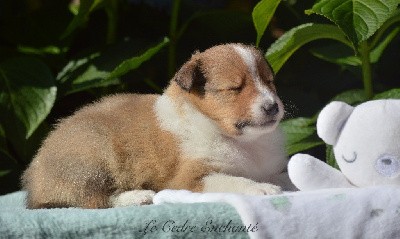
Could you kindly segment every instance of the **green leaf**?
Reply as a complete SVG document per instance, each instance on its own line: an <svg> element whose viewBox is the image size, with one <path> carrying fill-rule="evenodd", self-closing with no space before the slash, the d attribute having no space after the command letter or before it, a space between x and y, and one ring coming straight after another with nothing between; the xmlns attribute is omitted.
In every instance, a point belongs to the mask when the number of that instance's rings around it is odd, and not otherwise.
<svg viewBox="0 0 400 239"><path fill-rule="evenodd" d="M311 50L311 53L316 57L326 61L340 65L351 66L361 66L361 62L360 58L354 55L354 51L351 50L346 46L338 44L334 44L320 47L316 47ZM370 53L370 59L371 63L377 63L386 48L389 44L396 36L400 31L400 26L392 30Z"/></svg>
<svg viewBox="0 0 400 239"><path fill-rule="evenodd" d="M337 169L340 170L340 169L335 158L333 147L334 146L328 145L326 145L326 163L332 167Z"/></svg>
<svg viewBox="0 0 400 239"><path fill-rule="evenodd" d="M318 58L335 64L349 66L359 66L361 65L361 61L358 57L354 55L354 51L348 47L342 44L332 44L330 45L312 48L310 52L316 57Z"/></svg>
<svg viewBox="0 0 400 239"><path fill-rule="evenodd" d="M351 105L355 105L366 101L368 100L368 97L366 95L365 90L361 89L354 89L356 90L351 90L343 92L339 94L332 99L332 101L341 101Z"/></svg>
<svg viewBox="0 0 400 239"><path fill-rule="evenodd" d="M314 126L315 121L311 119L307 118L301 118L303 117L299 118L291 119L284 121L280 124L285 135L285 137L287 145L291 145L296 143L309 137L316 133L316 130Z"/></svg>
<svg viewBox="0 0 400 239"><path fill-rule="evenodd" d="M56 77L56 80L61 83L64 83L70 80L71 79L71 75L75 72L81 67L87 64L94 59L100 56L100 53L95 53L88 56L78 59L70 61L58 74Z"/></svg>
<svg viewBox="0 0 400 239"><path fill-rule="evenodd" d="M286 120L281 123L281 126L285 135L286 145L286 152L290 155L312 148L319 145L324 144L316 135L316 130L315 126L316 118L306 118L300 117L298 118Z"/></svg>
<svg viewBox="0 0 400 239"><path fill-rule="evenodd" d="M378 30L374 36L372 41L371 42L370 46L371 48L375 48L375 47L387 30L393 26L393 25L398 24L399 21L400 23L400 10L399 8L394 12L393 16L388 19Z"/></svg>
<svg viewBox="0 0 400 239"><path fill-rule="evenodd" d="M307 23L298 26L290 30L283 35L276 41L269 48L266 53L266 57L273 69L276 74L283 65L296 50L305 44L318 39L331 39L336 40L345 44L351 47L351 43L347 39L346 37L340 29L333 25L327 24L320 24Z"/></svg>
<svg viewBox="0 0 400 239"><path fill-rule="evenodd" d="M0 177L5 176L12 172L12 170L0 170Z"/></svg>
<svg viewBox="0 0 400 239"><path fill-rule="evenodd" d="M23 129L19 129L19 134L26 139L30 137L42 121L46 118L53 106L56 96L57 89L55 85L55 80L49 68L44 63L34 58L22 57L11 59L0 64L0 96L1 120L6 131L10 132L17 121L22 123Z"/></svg>
<svg viewBox="0 0 400 239"><path fill-rule="evenodd" d="M375 95L373 99L375 100L376 99L400 99L400 88L396 88L398 89L392 89L388 91L380 93Z"/></svg>
<svg viewBox="0 0 400 239"><path fill-rule="evenodd" d="M400 31L400 27L396 27L388 34L382 42L380 42L376 48L371 51L370 55L370 59L371 63L375 63L378 62L383 52L389 44L395 37Z"/></svg>
<svg viewBox="0 0 400 239"><path fill-rule="evenodd" d="M36 48L27 46L21 46L23 45L19 46L18 47L18 51L27 54L43 55L45 54L58 55L67 51L67 48L60 49L59 47L55 46L48 46L40 48Z"/></svg>
<svg viewBox="0 0 400 239"><path fill-rule="evenodd" d="M258 46L263 35L265 31L281 0L261 0L254 8L252 13L252 17L253 21L257 34L256 46Z"/></svg>
<svg viewBox="0 0 400 239"><path fill-rule="evenodd" d="M63 34L62 33L61 39L62 39L70 35L75 29L84 24L87 20L89 15L95 8L101 4L105 0L80 0L79 9L78 13L75 15L73 19L67 27Z"/></svg>
<svg viewBox="0 0 400 239"><path fill-rule="evenodd" d="M315 134L316 130L315 127L299 127L295 126L287 125L286 126L282 125L282 128L285 134L285 136L287 144L293 144L298 142L302 140L307 138L312 135Z"/></svg>
<svg viewBox="0 0 400 239"><path fill-rule="evenodd" d="M305 127L313 125L316 121L316 118L311 118L301 117L297 117L299 118L289 119L288 119L282 122L281 124L283 127L290 126Z"/></svg>
<svg viewBox="0 0 400 239"><path fill-rule="evenodd" d="M78 92L93 88L121 84L119 77L131 70L138 68L142 63L148 60L156 54L163 47L170 41L166 38L156 46L149 49L146 52L139 56L132 57L132 52L138 51L138 49L131 49L139 43L131 42L124 42L115 45L104 52L100 53L95 53L85 57L71 61L64 68L57 76L57 79L60 83L60 94L64 95Z"/></svg>
<svg viewBox="0 0 400 239"><path fill-rule="evenodd" d="M6 149L7 147L7 145L5 133L3 126L0 123L0 150L2 149Z"/></svg>
<svg viewBox="0 0 400 239"><path fill-rule="evenodd" d="M102 87L113 85L120 84L120 80L116 79L105 81L109 75L109 71L100 69L99 64L95 61L101 58L101 56L99 53L95 53L83 58L78 59L70 61L59 73L56 78L60 83L60 95L66 95L86 90L93 88ZM112 61L111 59L106 59L111 65Z"/></svg>
<svg viewBox="0 0 400 239"><path fill-rule="evenodd" d="M316 140L310 139L312 140L303 140L297 143L289 145L286 146L286 152L288 155L292 155L299 152L319 146L324 144L322 140Z"/></svg>
<svg viewBox="0 0 400 239"><path fill-rule="evenodd" d="M67 93L70 94L90 89L94 88L103 87L114 85L117 85L121 83L119 79L114 78L114 79L107 80L108 76L109 76L109 72L99 70L95 65L90 64L85 70L82 74L78 75L72 82L71 87L68 91Z"/></svg>
<svg viewBox="0 0 400 239"><path fill-rule="evenodd" d="M137 68L144 62L149 60L150 59L158 52L169 43L169 38L165 37L162 42L153 47L149 49L141 55L124 61L112 71L106 80L111 80L114 78L120 77L128 72Z"/></svg>
<svg viewBox="0 0 400 239"><path fill-rule="evenodd" d="M321 0L314 5L311 10L306 11L307 14L314 13L322 15L330 20L340 27L356 47L361 42L366 40L374 34L382 25L387 19L391 17L400 2L397 0Z"/></svg>
<svg viewBox="0 0 400 239"><path fill-rule="evenodd" d="M78 92L97 87L108 86L108 84L102 82L105 80L109 73L103 70L99 70L94 61L101 55L99 53L95 53L83 58L78 59L70 61L57 75L56 79L59 83L59 95L66 95ZM115 82L107 82L111 85ZM117 85L119 82L117 79Z"/></svg>

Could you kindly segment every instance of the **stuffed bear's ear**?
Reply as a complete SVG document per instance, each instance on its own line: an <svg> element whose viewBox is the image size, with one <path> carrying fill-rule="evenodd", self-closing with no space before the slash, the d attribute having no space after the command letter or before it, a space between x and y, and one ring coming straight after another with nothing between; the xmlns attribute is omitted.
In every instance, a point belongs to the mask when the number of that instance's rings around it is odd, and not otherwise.
<svg viewBox="0 0 400 239"><path fill-rule="evenodd" d="M192 91L192 90L200 92L204 92L204 87L206 80L204 74L202 70L202 64L200 59L194 55L191 59L182 66L179 71L175 74L174 79L181 88L187 91Z"/></svg>
<svg viewBox="0 0 400 239"><path fill-rule="evenodd" d="M326 143L331 145L335 145L340 134L347 120L355 108L343 102L333 101L323 108L318 117L317 124L317 132L319 137L323 139Z"/></svg>

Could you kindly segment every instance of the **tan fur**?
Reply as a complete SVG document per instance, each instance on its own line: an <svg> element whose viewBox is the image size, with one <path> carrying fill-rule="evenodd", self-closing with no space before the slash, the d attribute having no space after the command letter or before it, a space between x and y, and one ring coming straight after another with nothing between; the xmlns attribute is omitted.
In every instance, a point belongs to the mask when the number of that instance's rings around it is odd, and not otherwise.
<svg viewBox="0 0 400 239"><path fill-rule="evenodd" d="M60 122L56 128L45 141L31 165L23 177L23 182L29 193L28 202L28 208L68 206L73 206L89 208L102 208L109 207L108 199L113 193L126 191L134 189L151 189L157 191L166 188L185 188L196 191L202 190L200 178L210 169L198 161L180 159L176 141L169 132L160 131L151 108L157 96L153 95L130 95L126 94L109 97L95 104L86 107L77 112L72 116Z"/></svg>
<svg viewBox="0 0 400 239"><path fill-rule="evenodd" d="M132 190L146 190L159 191L163 189L185 189L195 191L204 191L204 179L208 175L225 171L209 161L212 159L202 159L194 158L182 153L181 139L172 133L160 127L160 121L155 114L154 104L160 96L151 95L121 94L105 98L78 111L73 115L59 122L44 142L31 164L22 177L23 186L28 192L27 204L29 208L57 207L66 207L103 208L110 207L110 198L124 192ZM183 110L183 105L188 102L219 126L224 137L234 137L243 133L234 125L240 120L252 120L250 105L255 101L257 94L256 87L248 68L241 58L230 45L222 45L194 55L175 76L164 94L174 100L178 110ZM261 54L253 48L249 48L255 56L259 73L268 88L275 92L272 82L273 75L263 59ZM241 87L240 93L234 89Z"/></svg>

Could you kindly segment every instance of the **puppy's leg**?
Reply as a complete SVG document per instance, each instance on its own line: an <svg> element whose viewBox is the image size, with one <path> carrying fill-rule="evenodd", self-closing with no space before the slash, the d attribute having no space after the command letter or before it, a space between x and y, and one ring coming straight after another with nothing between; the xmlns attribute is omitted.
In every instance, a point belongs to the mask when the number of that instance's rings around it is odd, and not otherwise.
<svg viewBox="0 0 400 239"><path fill-rule="evenodd" d="M131 191L126 191L119 194L114 195L110 197L110 205L113 207L122 207L134 205L143 205L152 204L154 195L155 195L155 192L151 190L133 190Z"/></svg>
<svg viewBox="0 0 400 239"><path fill-rule="evenodd" d="M213 173L203 178L203 192L222 192L241 193L249 195L270 195L277 194L281 193L281 188L272 184L266 183L259 183L246 178L232 176L220 173Z"/></svg>

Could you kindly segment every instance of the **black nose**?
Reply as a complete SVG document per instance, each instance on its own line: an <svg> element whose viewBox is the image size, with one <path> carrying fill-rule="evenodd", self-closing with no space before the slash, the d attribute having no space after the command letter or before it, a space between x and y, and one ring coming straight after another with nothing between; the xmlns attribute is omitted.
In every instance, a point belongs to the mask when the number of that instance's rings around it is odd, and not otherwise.
<svg viewBox="0 0 400 239"><path fill-rule="evenodd" d="M279 111L279 107L277 103L276 103L269 105L265 107L264 105L263 109L268 116L275 116Z"/></svg>

